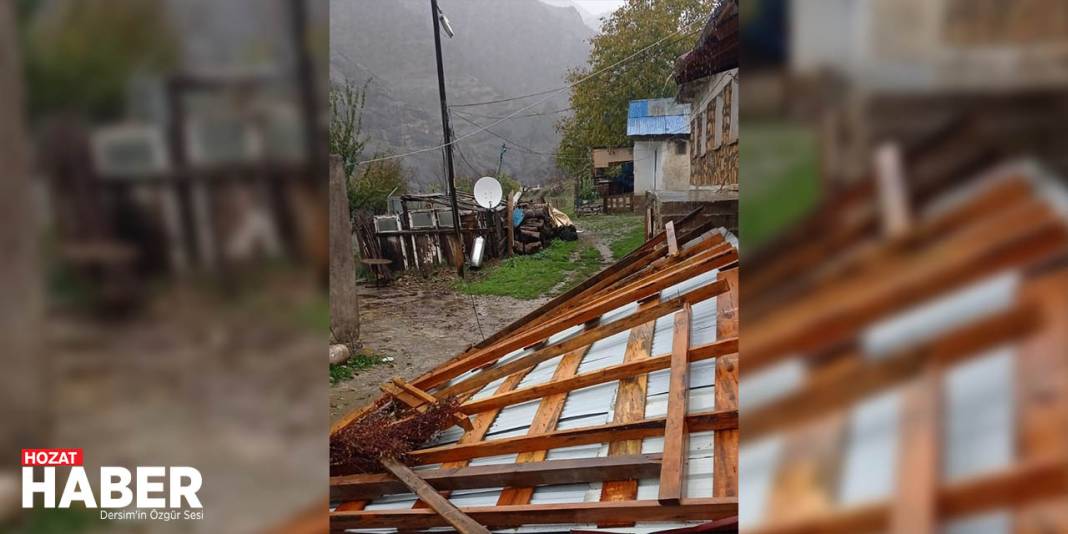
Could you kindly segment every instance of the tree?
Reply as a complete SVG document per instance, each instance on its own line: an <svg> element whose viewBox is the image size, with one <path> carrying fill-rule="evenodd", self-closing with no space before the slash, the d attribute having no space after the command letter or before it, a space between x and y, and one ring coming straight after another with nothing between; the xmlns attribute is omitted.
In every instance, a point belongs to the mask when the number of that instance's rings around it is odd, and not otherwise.
<svg viewBox="0 0 1068 534"><path fill-rule="evenodd" d="M586 66L573 69L567 75L568 82L573 84L593 73L601 71L666 38L663 42L638 56L572 87L570 98L573 114L557 123L557 128L562 136L557 152L557 165L567 173L578 178L588 178L591 174L590 150L595 147L616 147L633 145L626 135L626 118L630 100L673 96L676 89L671 77L676 59L694 46L696 36L713 10L717 0L627 0L626 4L614 12L606 19L601 33L591 40L591 52Z"/></svg>
<svg viewBox="0 0 1068 534"><path fill-rule="evenodd" d="M356 173L349 176L348 191L350 209L353 214L358 211L366 211L374 213L384 213L387 209L388 203L387 199L391 193L395 195L406 193L410 175L410 171L404 167L399 159L386 159L359 166ZM378 159L387 155L377 154L370 159Z"/></svg>
<svg viewBox="0 0 1068 534"><path fill-rule="evenodd" d="M136 73L165 71L176 63L178 54L174 33L162 13L165 9L160 0L89 0L56 3L56 10L40 10L36 1L25 0L19 3L23 28L24 61L29 109L33 117L52 111L74 112L92 119L114 119L122 110L127 81Z"/></svg>
<svg viewBox="0 0 1068 534"><path fill-rule="evenodd" d="M370 82L370 78L361 88L356 88L349 80L339 87L331 87L329 97L331 113L329 132L330 153L340 157L344 176L351 177L356 172L359 159L367 143L367 139L361 135L362 125L362 111L365 103L367 88Z"/></svg>

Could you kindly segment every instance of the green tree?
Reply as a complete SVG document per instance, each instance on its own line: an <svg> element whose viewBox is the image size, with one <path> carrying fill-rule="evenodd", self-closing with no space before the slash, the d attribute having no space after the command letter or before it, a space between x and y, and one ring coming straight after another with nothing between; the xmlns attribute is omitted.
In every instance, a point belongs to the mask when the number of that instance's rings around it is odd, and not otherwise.
<svg viewBox="0 0 1068 534"><path fill-rule="evenodd" d="M348 190L350 211L354 213L358 211L366 211L378 214L386 212L388 203L387 199L391 193L395 195L406 193L411 172L403 166L399 159L388 159L374 162L359 166L356 173L350 176ZM385 156L377 153L371 159L376 159Z"/></svg>
<svg viewBox="0 0 1068 534"><path fill-rule="evenodd" d="M614 12L605 20L602 33L592 38L590 56L586 66L573 69L567 75L568 83L575 83L593 73L608 69L589 80L572 87L570 98L573 114L557 123L557 128L562 136L557 152L557 165L569 174L584 180L591 176L590 150L595 147L631 146L632 142L626 135L626 118L630 100L673 96L676 89L671 77L676 59L694 46L698 33L715 6L717 0L627 0L626 4ZM662 43L613 68L607 68L663 39Z"/></svg>
<svg viewBox="0 0 1068 534"><path fill-rule="evenodd" d="M178 55L175 36L165 17L165 8L160 0L86 0L52 3L57 9L38 9L40 2L25 0L20 3L28 104L33 117L54 111L74 112L92 119L108 119L116 117L122 110L127 81L136 73L162 71L176 64Z"/></svg>
<svg viewBox="0 0 1068 534"><path fill-rule="evenodd" d="M331 87L329 97L331 112L329 132L330 153L340 156L345 174L350 177L356 172L358 162L367 142L366 138L362 134L362 112L366 98L366 92L370 79L361 88L357 88L349 80L339 87Z"/></svg>

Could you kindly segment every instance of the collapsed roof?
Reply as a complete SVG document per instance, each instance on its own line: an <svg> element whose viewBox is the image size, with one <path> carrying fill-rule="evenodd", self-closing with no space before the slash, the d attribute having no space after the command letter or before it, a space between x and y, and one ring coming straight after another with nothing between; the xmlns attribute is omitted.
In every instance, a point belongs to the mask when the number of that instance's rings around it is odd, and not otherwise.
<svg viewBox="0 0 1068 534"><path fill-rule="evenodd" d="M710 532L737 528L737 250L734 236L697 220L697 210L657 235L622 260L472 348L409 383L397 379L382 387L387 393L373 403L346 416L331 429L332 450L342 446L364 419L390 413L395 425L441 406L456 410L433 439L399 455L410 468L382 458L383 472L362 472L332 458L330 523L333 531L402 528L406 530L450 526L464 532L464 518L485 526L538 532L611 527L612 532L653 532L703 524ZM414 494L427 484L447 496L447 501L426 493Z"/></svg>

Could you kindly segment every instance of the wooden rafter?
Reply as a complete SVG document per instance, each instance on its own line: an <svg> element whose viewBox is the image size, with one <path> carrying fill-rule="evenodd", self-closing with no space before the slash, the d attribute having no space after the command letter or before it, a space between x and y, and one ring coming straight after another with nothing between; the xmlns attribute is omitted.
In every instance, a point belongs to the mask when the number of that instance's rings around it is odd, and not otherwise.
<svg viewBox="0 0 1068 534"><path fill-rule="evenodd" d="M408 455L418 463L433 463L522 452L531 450L548 449L621 440L636 439L663 435L666 420L663 416L634 422L610 424L556 431L543 434L498 439L463 445L448 445L413 451ZM738 414L736 410L720 411L694 412L687 416L687 425L693 431L705 431L737 428Z"/></svg>
<svg viewBox="0 0 1068 534"><path fill-rule="evenodd" d="M647 374L638 372L620 376L616 394L613 423L623 423L645 419L645 408L648 378ZM623 365L631 365L648 361L651 352L655 328L655 321L650 321L632 329L627 341ZM634 500L637 496L637 477L628 476L617 480L609 480L602 483L600 501ZM636 454L641 452L641 439L611 441L607 453L610 457L615 456ZM603 522L598 526L605 527L631 526L626 522ZM639 304L639 312L655 305L653 299Z"/></svg>
<svg viewBox="0 0 1068 534"><path fill-rule="evenodd" d="M619 477L649 478L659 475L662 454L645 454L639 455L569 460L553 460L520 464L502 464L421 470L418 475L437 490L450 490L503 487L523 487L553 484L568 484L609 480ZM362 474L331 477L331 499L342 500L372 499L388 494L404 493L408 487L388 473Z"/></svg>
<svg viewBox="0 0 1068 534"><path fill-rule="evenodd" d="M668 402L664 438L664 461L660 477L658 501L662 504L676 504L683 500L689 440L686 422L688 407L689 381L689 363L688 359L691 317L691 308L687 306L674 316L673 347L669 378Z"/></svg>
<svg viewBox="0 0 1068 534"><path fill-rule="evenodd" d="M573 377L527 387L477 400L470 401L460 406L460 411L469 414L475 414L486 410L519 403L555 394L609 382L632 376L636 376L670 367L671 353L638 359L580 374ZM689 359L691 363L738 353L738 337L730 337L725 339L691 348L689 352Z"/></svg>
<svg viewBox="0 0 1068 534"><path fill-rule="evenodd" d="M737 500L720 498L687 499L677 506L664 506L653 500L504 506L460 508L460 511L479 523L489 527L507 527L522 524L557 524L601 522L611 520L640 521L682 521L726 518L737 514ZM354 528L385 528L401 525L407 528L428 528L448 525L443 519L431 510L421 509L384 510L348 512L338 512L331 514L331 527L334 532Z"/></svg>

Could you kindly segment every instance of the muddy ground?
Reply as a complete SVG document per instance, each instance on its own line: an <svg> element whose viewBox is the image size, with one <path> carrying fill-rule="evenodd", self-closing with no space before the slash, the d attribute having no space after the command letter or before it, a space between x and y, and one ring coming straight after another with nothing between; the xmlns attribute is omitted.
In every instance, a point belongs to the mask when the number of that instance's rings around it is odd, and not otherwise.
<svg viewBox="0 0 1068 534"><path fill-rule="evenodd" d="M331 387L330 415L332 421L378 396L380 384L394 377L411 380L455 355L547 302L547 297L530 300L521 300L509 297L464 295L451 289L452 277L445 275L425 279L418 275L408 275L387 287L360 286L361 341L365 352L393 358L392 362L375 366L360 372L354 378Z"/></svg>
<svg viewBox="0 0 1068 534"><path fill-rule="evenodd" d="M330 414L332 422L380 395L379 385L393 377L411 380L457 354L545 303L551 298L548 294L531 301L502 296L476 296L461 294L453 289L455 277L448 273L441 273L428 278L409 273L389 287L360 286L361 342L366 353L394 358L391 363L377 365L359 372L353 379L331 386ZM619 236L615 228L588 224L578 219L579 239L596 248L602 256L602 265L613 262L609 242Z"/></svg>

